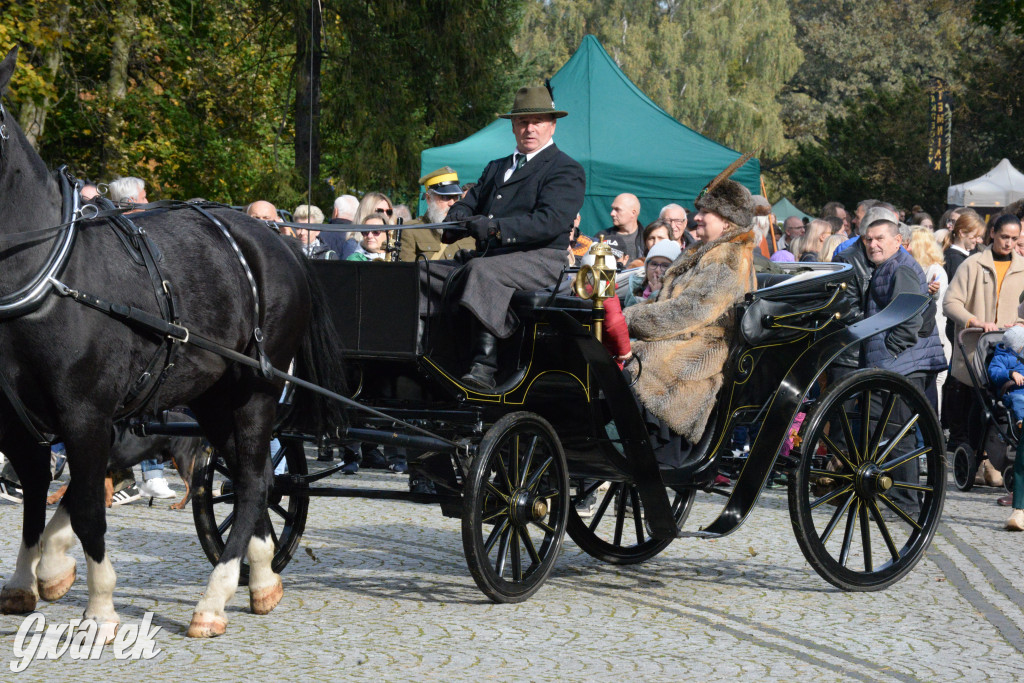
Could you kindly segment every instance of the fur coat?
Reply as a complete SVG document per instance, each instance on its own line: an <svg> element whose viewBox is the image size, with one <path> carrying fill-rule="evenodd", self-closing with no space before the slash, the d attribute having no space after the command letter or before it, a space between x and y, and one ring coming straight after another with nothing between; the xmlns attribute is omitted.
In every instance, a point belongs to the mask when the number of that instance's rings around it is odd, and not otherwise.
<svg viewBox="0 0 1024 683"><path fill-rule="evenodd" d="M753 265L755 234L751 229L733 228L718 239L683 253L664 274L662 290L647 302L626 309L625 315L633 342L632 351L642 362L642 373L635 387L638 399L655 416L665 421L672 430L695 443L702 436L723 380L723 370L735 333L733 305L756 286Z"/></svg>

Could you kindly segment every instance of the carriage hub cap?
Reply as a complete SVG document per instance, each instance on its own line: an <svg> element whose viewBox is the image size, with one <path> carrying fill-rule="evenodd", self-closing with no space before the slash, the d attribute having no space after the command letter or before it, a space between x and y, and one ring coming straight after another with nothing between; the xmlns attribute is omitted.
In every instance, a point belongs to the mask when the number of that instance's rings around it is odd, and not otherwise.
<svg viewBox="0 0 1024 683"><path fill-rule="evenodd" d="M547 501L543 498L525 489L519 489L511 496L511 505L514 519L521 525L542 520L548 513L548 508Z"/></svg>
<svg viewBox="0 0 1024 683"><path fill-rule="evenodd" d="M875 463L867 463L858 468L855 480L855 487L860 495L871 497L888 492L893 486L893 479L888 473L884 471Z"/></svg>

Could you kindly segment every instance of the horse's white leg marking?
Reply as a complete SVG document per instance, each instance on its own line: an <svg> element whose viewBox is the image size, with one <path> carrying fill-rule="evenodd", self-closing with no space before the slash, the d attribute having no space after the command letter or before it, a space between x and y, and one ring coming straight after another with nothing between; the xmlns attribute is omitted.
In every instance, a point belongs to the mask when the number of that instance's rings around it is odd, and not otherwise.
<svg viewBox="0 0 1024 683"><path fill-rule="evenodd" d="M87 581L89 596L88 604L84 615L86 619L93 619L101 626L108 623L113 624L119 623L119 617L114 609L112 597L116 582L116 576L108 555L101 562L97 562L87 555Z"/></svg>
<svg viewBox="0 0 1024 683"><path fill-rule="evenodd" d="M212 573L204 595L195 608L187 634L190 637L209 637L224 634L227 621L224 608L236 591L239 578L240 559L236 558L225 563L219 564L215 567Z"/></svg>
<svg viewBox="0 0 1024 683"><path fill-rule="evenodd" d="M37 572L39 594L44 600L53 601L65 595L75 581L75 559L67 554L74 541L74 535L70 522L70 517L65 507L60 505L45 528L41 539L42 553Z"/></svg>
<svg viewBox="0 0 1024 683"><path fill-rule="evenodd" d="M0 593L0 610L9 614L22 614L31 612L35 610L38 597L36 570L40 556L40 545L29 547L22 541L17 559L15 571Z"/></svg>
<svg viewBox="0 0 1024 683"><path fill-rule="evenodd" d="M248 548L248 554L250 570L249 588L250 592L250 606L252 611L257 614L267 614L275 608L283 596L283 586L280 576L273 571L271 566L275 550L272 539L268 538L261 539L254 535L250 541Z"/></svg>

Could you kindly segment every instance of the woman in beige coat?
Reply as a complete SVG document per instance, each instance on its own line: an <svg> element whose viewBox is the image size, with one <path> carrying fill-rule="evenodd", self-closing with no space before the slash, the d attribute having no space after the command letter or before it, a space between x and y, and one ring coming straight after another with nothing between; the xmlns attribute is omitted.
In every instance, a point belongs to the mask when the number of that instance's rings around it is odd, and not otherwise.
<svg viewBox="0 0 1024 683"><path fill-rule="evenodd" d="M954 323L956 335L968 327L978 327L988 331L994 331L1016 324L1024 324L1018 313L1021 295L1024 290L1024 258L1017 254L1014 248L1022 227L1015 217L1009 216L1012 220L997 220L993 226L992 243L985 251L968 257L957 270L947 290L943 304L943 313ZM967 405L951 411L952 406L947 406L951 448L968 440L966 429ZM947 381L966 383L970 382L962 354L955 348L952 359L951 376ZM987 484L997 486L1002 484L1000 474L986 460L979 464L979 472Z"/></svg>

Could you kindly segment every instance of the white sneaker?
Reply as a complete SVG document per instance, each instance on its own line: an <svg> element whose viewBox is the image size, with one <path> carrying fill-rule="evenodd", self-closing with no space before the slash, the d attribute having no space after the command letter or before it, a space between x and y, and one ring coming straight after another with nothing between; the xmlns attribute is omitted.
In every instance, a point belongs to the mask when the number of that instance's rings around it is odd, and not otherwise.
<svg viewBox="0 0 1024 683"><path fill-rule="evenodd" d="M177 496L169 487L165 478L161 477L155 477L153 478L144 480L139 486L139 490L143 497L158 498L173 498Z"/></svg>

